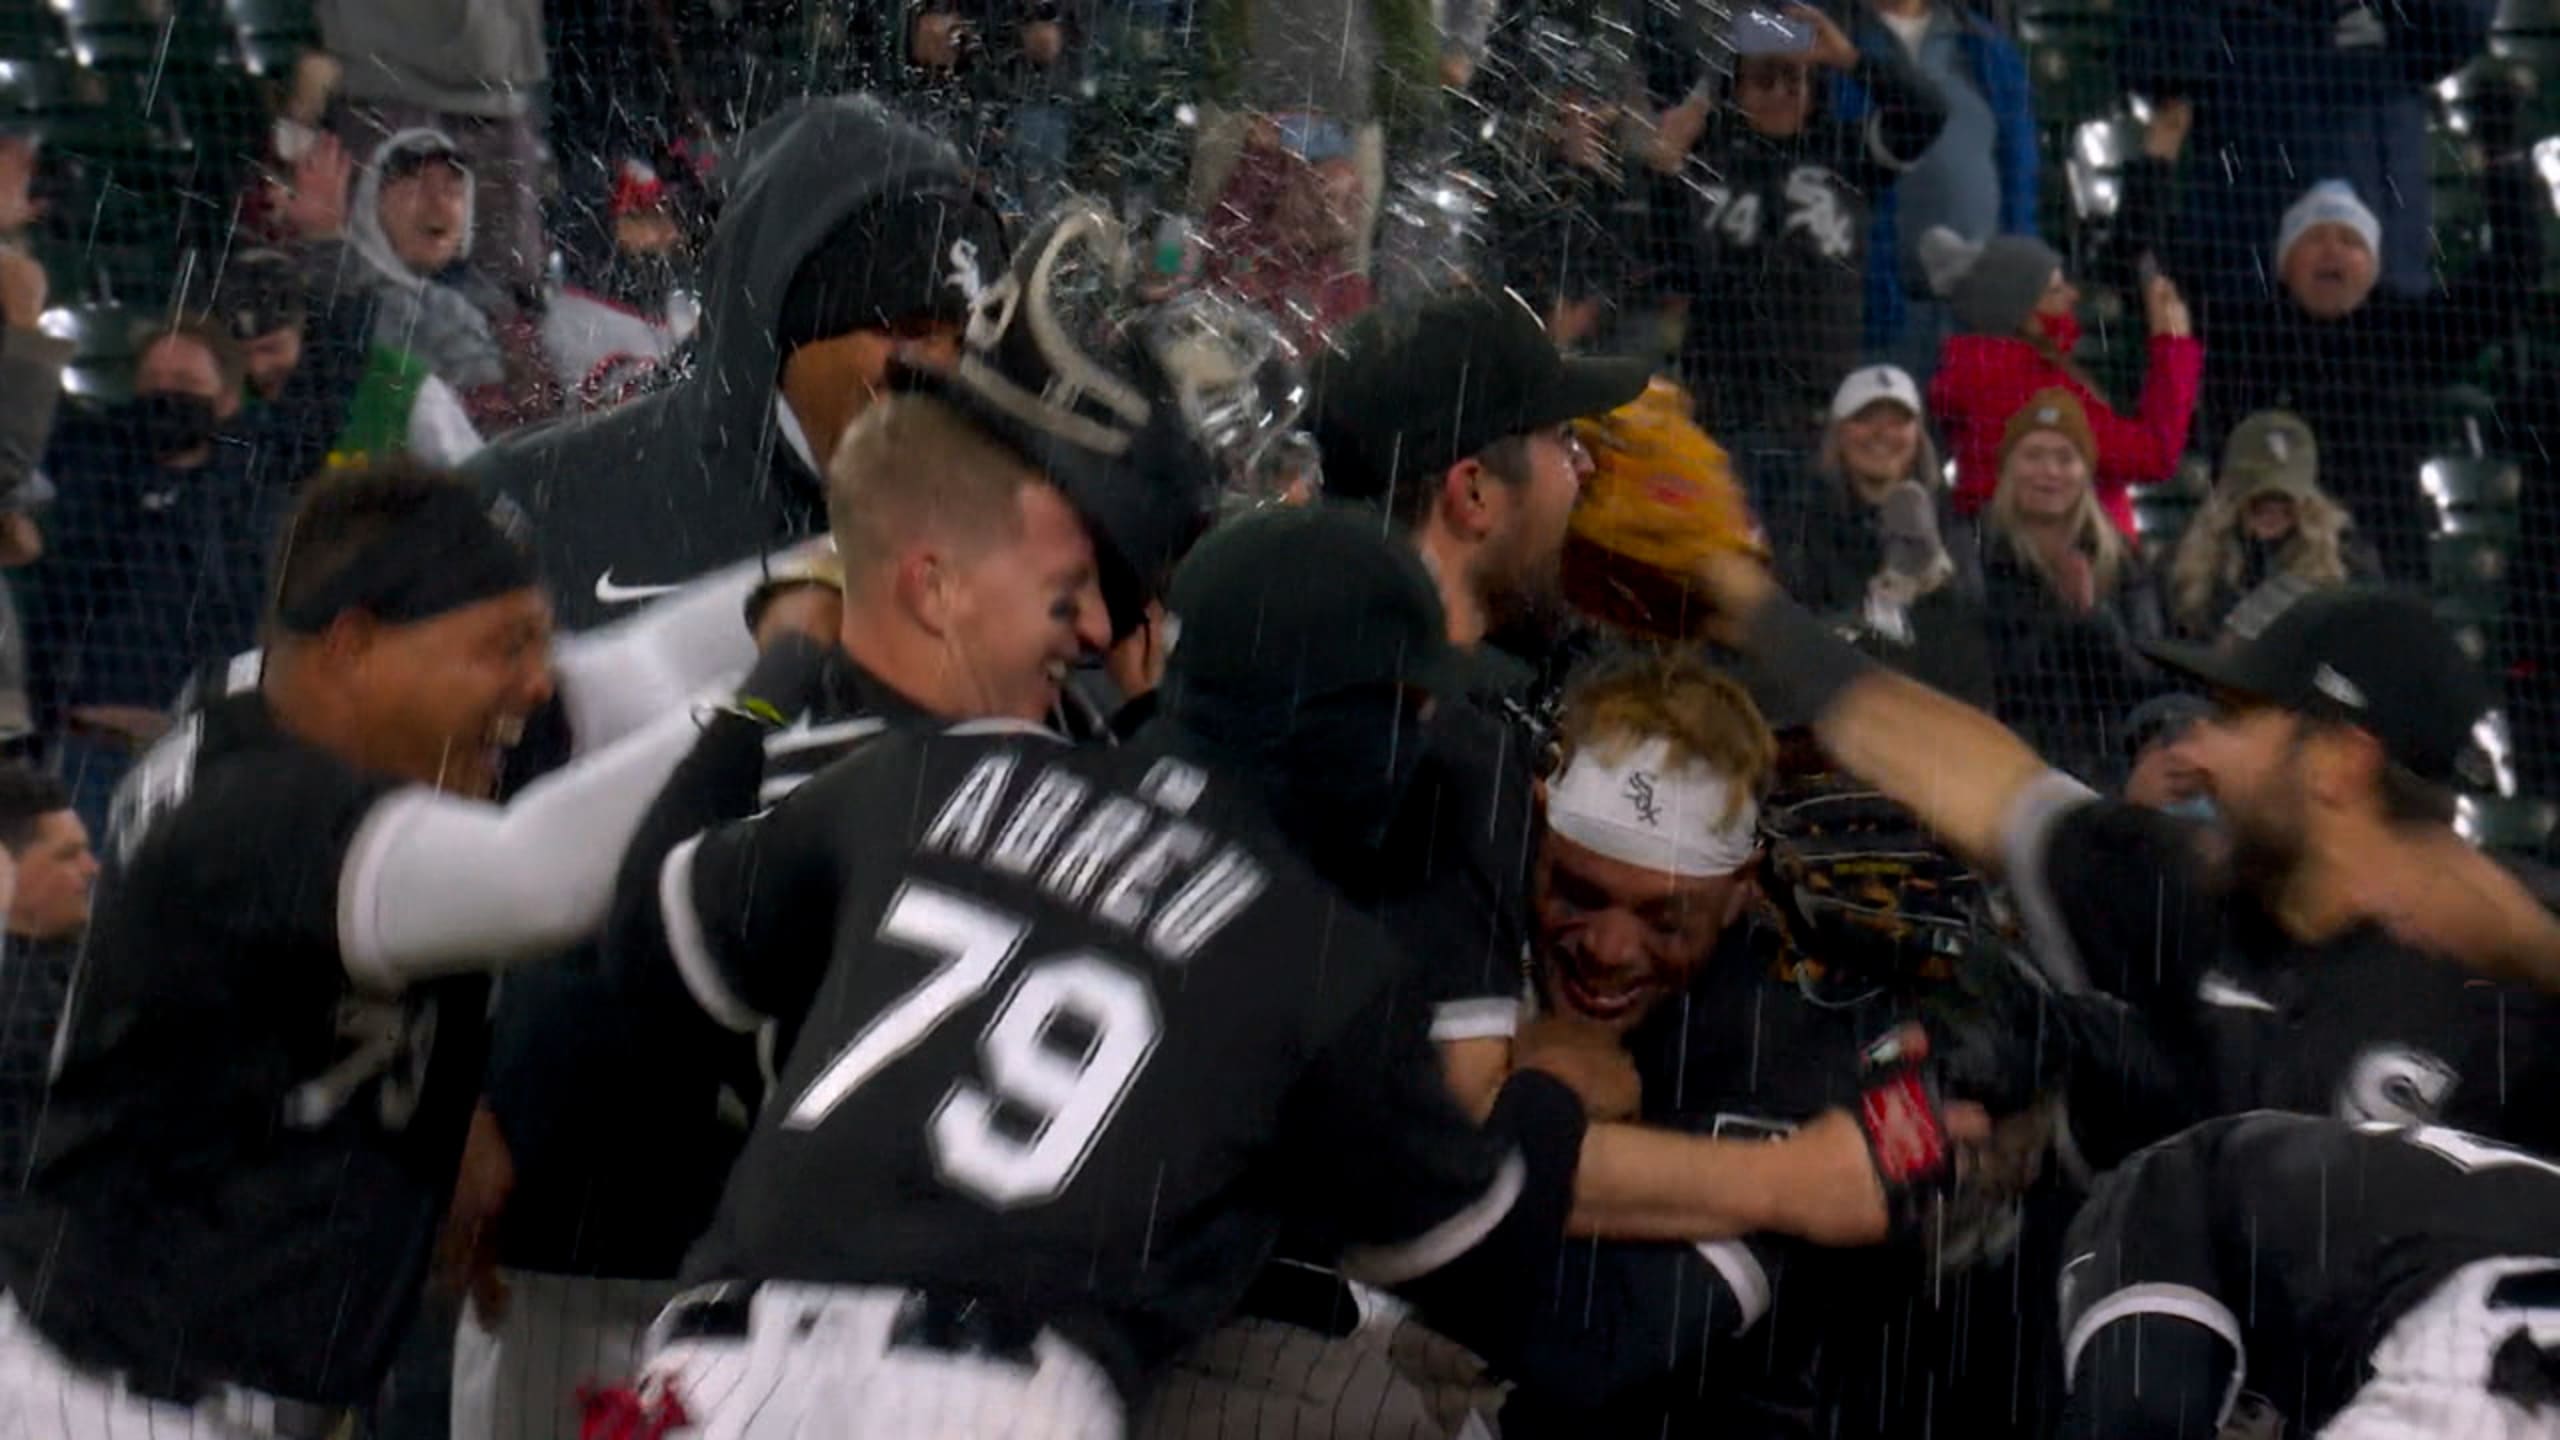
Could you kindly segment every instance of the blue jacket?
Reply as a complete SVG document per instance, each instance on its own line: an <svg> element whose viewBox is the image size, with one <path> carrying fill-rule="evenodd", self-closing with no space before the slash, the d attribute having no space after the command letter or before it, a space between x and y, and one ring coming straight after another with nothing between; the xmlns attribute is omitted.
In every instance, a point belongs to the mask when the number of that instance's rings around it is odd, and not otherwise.
<svg viewBox="0 0 2560 1440"><path fill-rule="evenodd" d="M2002 233L2035 234L2037 226L2039 145L2028 72L2021 51L2007 36L1960 4L1943 4L1941 10L1963 29L1959 40L1979 90L1994 118L2000 186L2000 226ZM1904 329L1907 303L1899 267L1898 198L1890 187L1873 197L1866 283L1866 338L1871 350L1887 344ZM1849 71L1835 78L1830 99L1833 114L1852 124L1864 122L1875 100ZM1899 53L1898 37L1861 7L1848 28L1861 54L1876 58Z"/></svg>

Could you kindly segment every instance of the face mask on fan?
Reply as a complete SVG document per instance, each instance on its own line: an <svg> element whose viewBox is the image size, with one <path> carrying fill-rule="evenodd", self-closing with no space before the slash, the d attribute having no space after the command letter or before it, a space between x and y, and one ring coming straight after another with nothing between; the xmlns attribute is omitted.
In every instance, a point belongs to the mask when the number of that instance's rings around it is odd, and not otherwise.
<svg viewBox="0 0 2560 1440"><path fill-rule="evenodd" d="M155 458L184 454L204 446L214 438L218 426L213 401L201 396L178 392L159 392L137 396L127 408L127 426L142 449Z"/></svg>

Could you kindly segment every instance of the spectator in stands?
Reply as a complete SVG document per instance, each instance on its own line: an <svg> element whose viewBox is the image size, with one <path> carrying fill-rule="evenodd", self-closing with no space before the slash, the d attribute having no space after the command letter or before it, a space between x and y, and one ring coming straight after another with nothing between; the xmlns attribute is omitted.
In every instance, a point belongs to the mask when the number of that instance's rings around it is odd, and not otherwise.
<svg viewBox="0 0 2560 1440"><path fill-rule="evenodd" d="M1273 317L1303 353L1313 354L1336 329L1373 303L1374 291L1366 274L1355 264L1355 238L1365 203L1348 133L1340 125L1293 116L1251 137L1204 233L1208 253L1202 272L1208 284Z"/></svg>
<svg viewBox="0 0 2560 1440"><path fill-rule="evenodd" d="M638 390L692 332L700 311L678 283L687 234L673 189L654 167L629 154L617 161L608 194L581 198L562 230L563 283L552 292L541 322L546 361L574 402L588 409L610 405Z"/></svg>
<svg viewBox="0 0 2560 1440"><path fill-rule="evenodd" d="M374 307L372 342L378 348L407 352L456 393L479 433L498 433L551 410L551 381L529 323L512 299L471 263L477 211L473 178L459 150L438 131L412 128L393 135L373 151L347 199L333 207L327 196L346 193L344 155L331 140L320 140L297 172L294 215L307 240L305 260L311 290L327 309L357 297Z"/></svg>
<svg viewBox="0 0 2560 1440"><path fill-rule="evenodd" d="M1923 237L1922 250L1934 290L1946 298L1961 333L1947 339L1928 396L1957 465L1954 501L1960 514L1976 514L1995 497L2011 419L2039 392L2054 387L2070 392L2094 440L2091 453L2096 501L2123 536L2135 532L2129 487L2170 478L2182 458L2204 368L2204 347L2192 335L2188 310L2174 284L2159 275L2144 286L2149 360L2138 406L2129 416L2111 408L2073 357L2081 335L2076 309L2081 297L2053 248L2031 237L2003 235L1977 246L1940 229Z"/></svg>
<svg viewBox="0 0 2560 1440"><path fill-rule="evenodd" d="M6 905L5 964L0 964L0 1185L14 1191L25 1176L30 1143L41 1107L55 1037L86 928L97 867L87 832L60 783L16 761L0 762L0 843L15 874Z"/></svg>
<svg viewBox="0 0 2560 1440"><path fill-rule="evenodd" d="M1946 113L1933 88L1902 54L1862 55L1830 19L1809 5L1789 5L1784 12L1745 8L1735 19L1736 66L1730 102L1710 116L1689 161L1697 271L1681 366L1702 408L1701 420L1753 475L1774 465L1791 471L1812 448L1839 378L1856 366L1863 338L1863 280L1872 199L1890 188L1904 167L1929 149ZM1857 122L1824 112L1818 103L1825 70L1852 76L1874 103Z"/></svg>
<svg viewBox="0 0 2560 1440"><path fill-rule="evenodd" d="M352 302L314 316L309 312L299 267L278 250L253 250L232 257L217 285L214 311L243 353L248 407L240 428L256 447L260 491L277 520L307 476L335 458L340 463L405 451L437 465L459 464L482 444L453 390L407 353L371 343L370 305Z"/></svg>
<svg viewBox="0 0 2560 1440"><path fill-rule="evenodd" d="M1933 85L1946 111L1945 124L1929 147L1872 201L1865 294L1867 352L1890 359L1926 383L1952 325L1943 302L1930 293L1919 253L1920 236L1941 227L1976 245L1998 234L2035 235L2039 142L2027 73L2019 48L1989 20L1955 0L1866 0L1854 8L1850 35L1862 54L1874 60L1898 54L1910 60ZM1860 123L1878 107L1876 97L1852 74L1833 77L1832 109L1844 122Z"/></svg>
<svg viewBox="0 0 2560 1440"><path fill-rule="evenodd" d="M1385 178L1387 132L1417 126L1434 112L1441 65L1431 0L1207 0L1198 8L1206 98L1189 180L1189 213L1206 217L1226 192L1258 124L1294 116L1298 123L1339 127L1346 138L1342 148L1359 180L1359 208L1352 221L1351 269L1366 275Z"/></svg>
<svg viewBox="0 0 2560 1440"><path fill-rule="evenodd" d="M2286 582L2320 586L2379 579L2379 564L2351 530L2352 518L2318 483L2319 451L2311 431L2302 418L2284 411L2265 411L2243 420L2227 441L2215 490L2181 537L2168 568L2166 595L2169 620L2179 633L2201 641L2221 635L2229 615L2268 584Z"/></svg>
<svg viewBox="0 0 2560 1440"><path fill-rule="evenodd" d="M2324 486L2353 513L2391 580L2416 583L2426 578L2426 541L2435 521L2417 481L2419 466L2431 445L2453 441L2436 415L2436 395L2517 325L2544 264L2538 181L2527 159L2492 164L2483 178L2487 233L2482 255L2441 293L2414 297L2378 288L2390 242L2374 212L2350 186L2327 181L2305 190L2272 233L2280 289L2270 297L2224 306L2215 342L2219 358L2204 392L2209 426L2229 426L2259 409L2282 408L2301 415L2320 442Z"/></svg>
<svg viewBox="0 0 2560 1440"><path fill-rule="evenodd" d="M2161 634L2156 601L2122 532L2108 518L2096 496L2099 444L2078 395L2055 386L2037 393L2007 420L1997 455L1999 482L1978 531L1997 714L2056 765L2093 783L2109 775L2120 752L2110 733L2134 704L2157 687L2136 646Z"/></svg>
<svg viewBox="0 0 2560 1440"><path fill-rule="evenodd" d="M0 135L0 569L15 569L32 563L42 554L43 536L34 512L54 493L38 465L47 445L62 390L61 371L74 352L71 343L48 336L39 327L50 283L42 263L20 245L21 234L38 212L29 194L36 144L28 137ZM13 586L0 581L0 749L23 745L33 733L24 629Z"/></svg>
<svg viewBox="0 0 2560 1440"><path fill-rule="evenodd" d="M40 726L58 735L61 765L83 820L102 832L108 796L135 753L167 729L167 710L199 665L225 660L253 644L263 595L261 508L251 467L255 449L237 430L245 372L228 331L204 316L183 316L168 325L153 324L139 340L134 399L101 422L59 425L46 466L60 490L43 559L28 570L27 627Z"/></svg>
<svg viewBox="0 0 2560 1440"><path fill-rule="evenodd" d="M1946 540L1963 534L1952 512L1917 385L1908 374L1892 366L1870 366L1849 374L1832 399L1829 423L1811 469L1772 495L1755 499L1787 590L1818 613L1850 619L1875 642L1870 649L1939 689L1989 700L1989 682L1980 611L1982 583L1975 546Z"/></svg>
<svg viewBox="0 0 2560 1440"><path fill-rule="evenodd" d="M2429 87L2482 51L2495 0L2395 0L2395 4L2270 5L2231 0L2145 0L2133 13L2121 79L2127 89L2158 102L2191 102L2199 164L2190 165L2177 267L2200 287L2218 336L2221 300L2262 297L2269 288L2261 248L2307 177L2340 176L2386 213L2377 219L2384 280L2393 292L2414 297L2430 289L2432 171L2428 130Z"/></svg>
<svg viewBox="0 0 2560 1440"><path fill-rule="evenodd" d="M1538 307L1559 347L1574 349L1598 345L1607 326L1636 300L1652 214L1684 212L1686 208L1651 192L1677 188L1649 166L1629 164L1619 133L1631 80L1621 59L1585 43L1563 27L1548 26L1520 46L1534 65L1519 93L1522 140L1501 150L1502 167L1490 220L1492 259L1502 283Z"/></svg>
<svg viewBox="0 0 2560 1440"><path fill-rule="evenodd" d="M536 101L549 72L541 0L315 0L324 46L344 67L341 139L358 154L373 153L407 131L433 129L456 156L455 169L476 191L481 269L516 305L536 305L548 252L540 221L543 143L535 123Z"/></svg>

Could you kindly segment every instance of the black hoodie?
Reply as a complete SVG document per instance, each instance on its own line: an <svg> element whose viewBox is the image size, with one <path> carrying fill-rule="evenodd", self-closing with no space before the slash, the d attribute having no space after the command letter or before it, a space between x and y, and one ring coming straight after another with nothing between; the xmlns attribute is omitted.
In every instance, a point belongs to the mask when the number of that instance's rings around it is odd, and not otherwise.
<svg viewBox="0 0 2560 1440"><path fill-rule="evenodd" d="M703 263L704 313L687 374L667 388L608 410L522 431L474 458L469 472L525 512L560 621L572 630L610 620L638 601L726 563L773 550L824 528L823 482L787 443L778 426L776 404L782 360L777 334L784 297L804 259L861 209L921 189L967 192L970 178L956 152L867 97L826 97L789 107L748 134L727 162L727 197ZM991 283L1003 256L984 254L967 284Z"/></svg>

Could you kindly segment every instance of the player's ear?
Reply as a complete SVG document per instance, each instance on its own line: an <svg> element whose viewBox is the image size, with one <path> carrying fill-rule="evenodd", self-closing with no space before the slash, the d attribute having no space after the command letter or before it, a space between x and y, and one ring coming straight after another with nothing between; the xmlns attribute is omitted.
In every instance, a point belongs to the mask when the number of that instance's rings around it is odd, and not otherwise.
<svg viewBox="0 0 2560 1440"><path fill-rule="evenodd" d="M916 544L901 551L896 564L893 588L898 605L919 627L936 636L944 635L951 625L954 577L947 556L932 548Z"/></svg>
<svg viewBox="0 0 2560 1440"><path fill-rule="evenodd" d="M317 638L314 647L334 663L341 665L359 665L374 649L380 636L381 624L373 615L359 609L350 608L337 615Z"/></svg>
<svg viewBox="0 0 2560 1440"><path fill-rule="evenodd" d="M2368 731L2356 726L2341 725L2324 728L2305 752L2304 778L2313 799L2326 807L2342 808L2370 803L2377 795L2387 760L2379 741Z"/></svg>
<svg viewBox="0 0 2560 1440"><path fill-rule="evenodd" d="M1498 479L1476 458L1468 457L1451 466L1441 477L1437 508L1442 523L1457 538L1470 541L1480 540L1498 525L1500 502L1493 497L1501 487Z"/></svg>

